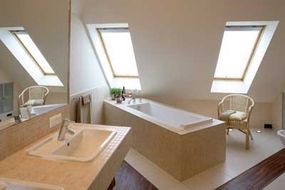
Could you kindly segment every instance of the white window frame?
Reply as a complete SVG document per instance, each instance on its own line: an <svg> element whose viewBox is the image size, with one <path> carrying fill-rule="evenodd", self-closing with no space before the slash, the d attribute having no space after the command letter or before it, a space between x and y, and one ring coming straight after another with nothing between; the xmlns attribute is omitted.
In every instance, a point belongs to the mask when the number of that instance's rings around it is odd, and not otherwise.
<svg viewBox="0 0 285 190"><path fill-rule="evenodd" d="M251 65L252 59L256 51L256 47L257 47L260 40L260 38L264 30L265 26L263 25L257 26L259 25L250 25L252 26L244 25L235 25L233 26L225 26L225 31L245 31L254 30L258 30L258 35L251 50L249 58L247 61L246 65L241 76L242 77L230 77L232 76L226 77L215 77L214 75L214 80L239 80L243 81L245 77L248 70L250 63ZM220 52L222 50L222 46L221 48Z"/></svg>
<svg viewBox="0 0 285 190"><path fill-rule="evenodd" d="M262 62L264 56L267 50L275 32L279 23L279 21L235 21L233 22L226 22L226 26L265 26L259 40L257 47L255 48L255 52L251 59L251 63L249 64L245 75L243 79L244 80L236 80L218 79L214 79L213 75L213 80L211 88L211 93L240 93L244 94L248 93L249 90L257 72Z"/></svg>
<svg viewBox="0 0 285 190"><path fill-rule="evenodd" d="M23 45L17 38L13 33L13 31L24 31L26 30L22 27L2 27L4 28L0 28L0 39L7 48L11 53L17 60L25 70L31 77L36 83L37 85L52 86L56 86L60 87L64 86L60 79L59 78L56 74L48 74L43 72L37 64L34 59L31 55Z"/></svg>
<svg viewBox="0 0 285 190"><path fill-rule="evenodd" d="M104 28L126 28L130 29L127 23L117 23L115 24L88 24L86 25L89 32L88 33L93 49L103 73L110 88L117 87L121 87L125 86L126 89L133 90L141 90L141 86L139 76L137 77L132 77L126 76L128 77L115 76L113 72L104 49L102 42L100 38L100 35L97 29ZM131 36L131 32L129 30L130 34Z"/></svg>
<svg viewBox="0 0 285 190"><path fill-rule="evenodd" d="M44 75L55 75L55 73L51 67L51 70L53 71L49 72L45 72L38 60L34 57L32 52L29 51L23 41L19 38L18 34L24 34L29 35L26 31L22 30L11 30L10 32L14 35L21 44L24 49L25 49L27 53L33 60L36 66L41 70ZM43 59L44 59L46 58L42 55ZM42 54L40 51L39 48L38 51ZM44 60L48 63L46 64L49 64L46 60ZM34 42L33 42L35 46L36 46ZM31 38L30 35L29 37ZM39 47L35 47L37 48Z"/></svg>
<svg viewBox="0 0 285 190"><path fill-rule="evenodd" d="M99 35L101 42L107 58L109 64L112 71L114 77L119 78L137 78L140 76L136 75L123 75L117 74L114 68L109 55L108 50L106 47L106 45L104 39L102 35L102 32L128 32L129 34L129 29L125 27L120 27L114 28L106 27L104 28L97 28L97 31Z"/></svg>

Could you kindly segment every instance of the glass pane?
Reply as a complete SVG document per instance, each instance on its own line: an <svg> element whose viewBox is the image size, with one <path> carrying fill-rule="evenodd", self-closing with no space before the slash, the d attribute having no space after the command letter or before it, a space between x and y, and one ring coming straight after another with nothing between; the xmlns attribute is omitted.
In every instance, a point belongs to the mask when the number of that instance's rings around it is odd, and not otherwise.
<svg viewBox="0 0 285 190"><path fill-rule="evenodd" d="M0 114L9 112L13 111L13 83L3 83L5 84L0 84Z"/></svg>
<svg viewBox="0 0 285 190"><path fill-rule="evenodd" d="M132 44L130 33L127 31L101 31L102 38L104 42L113 70L115 76L138 76L138 74L135 57Z"/></svg>
<svg viewBox="0 0 285 190"><path fill-rule="evenodd" d="M215 78L229 78L242 79L244 73L251 56L252 52L254 51L254 47L256 42L259 35L260 29L255 30L251 29L249 30L225 30L220 51L218 62L215 73Z"/></svg>
<svg viewBox="0 0 285 190"><path fill-rule="evenodd" d="M20 33L16 33L17 37L18 37L25 47L33 57L44 72L44 73L49 74L54 74L54 72L52 68L51 68L49 64L44 57L33 41L27 33L26 33L18 32Z"/></svg>

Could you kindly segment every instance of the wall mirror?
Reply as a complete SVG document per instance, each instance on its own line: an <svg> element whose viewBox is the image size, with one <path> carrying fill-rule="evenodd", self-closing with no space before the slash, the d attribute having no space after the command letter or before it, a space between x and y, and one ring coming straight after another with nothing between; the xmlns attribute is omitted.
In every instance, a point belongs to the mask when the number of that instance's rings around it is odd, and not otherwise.
<svg viewBox="0 0 285 190"><path fill-rule="evenodd" d="M23 1L15 0L0 0L0 130L37 116L41 114L62 106L68 103L68 73L69 31L70 5L69 0L27 0Z"/></svg>

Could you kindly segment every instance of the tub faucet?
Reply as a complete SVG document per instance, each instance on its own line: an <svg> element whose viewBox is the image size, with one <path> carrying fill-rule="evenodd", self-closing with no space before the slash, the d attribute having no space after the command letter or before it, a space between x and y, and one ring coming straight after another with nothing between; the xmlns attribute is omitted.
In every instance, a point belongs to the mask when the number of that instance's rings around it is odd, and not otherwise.
<svg viewBox="0 0 285 190"><path fill-rule="evenodd" d="M75 133L73 130L68 127L71 121L68 119L63 119L62 125L60 127L58 135L58 141L62 141L66 139L65 138L66 133L70 133L70 134L74 135Z"/></svg>
<svg viewBox="0 0 285 190"><path fill-rule="evenodd" d="M128 102L129 105L132 101L135 103L136 103L136 98L134 94L132 94L131 98Z"/></svg>

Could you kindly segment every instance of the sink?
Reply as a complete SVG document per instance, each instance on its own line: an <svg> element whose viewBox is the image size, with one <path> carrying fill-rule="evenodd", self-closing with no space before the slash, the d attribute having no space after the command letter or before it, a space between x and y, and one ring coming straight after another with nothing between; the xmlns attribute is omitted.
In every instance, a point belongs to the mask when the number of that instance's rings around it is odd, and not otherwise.
<svg viewBox="0 0 285 190"><path fill-rule="evenodd" d="M61 187L57 186L48 184L31 182L24 181L7 178L0 178L0 190L65 190Z"/></svg>
<svg viewBox="0 0 285 190"><path fill-rule="evenodd" d="M81 127L71 124L70 128L76 133L73 135L66 136L66 140L62 141L58 141L57 138L58 134L57 133L53 135L46 138L27 150L28 154L31 155L38 156L42 157L46 159L52 159L72 161L85 162L93 160L108 144L115 135L116 131L102 127Z"/></svg>

